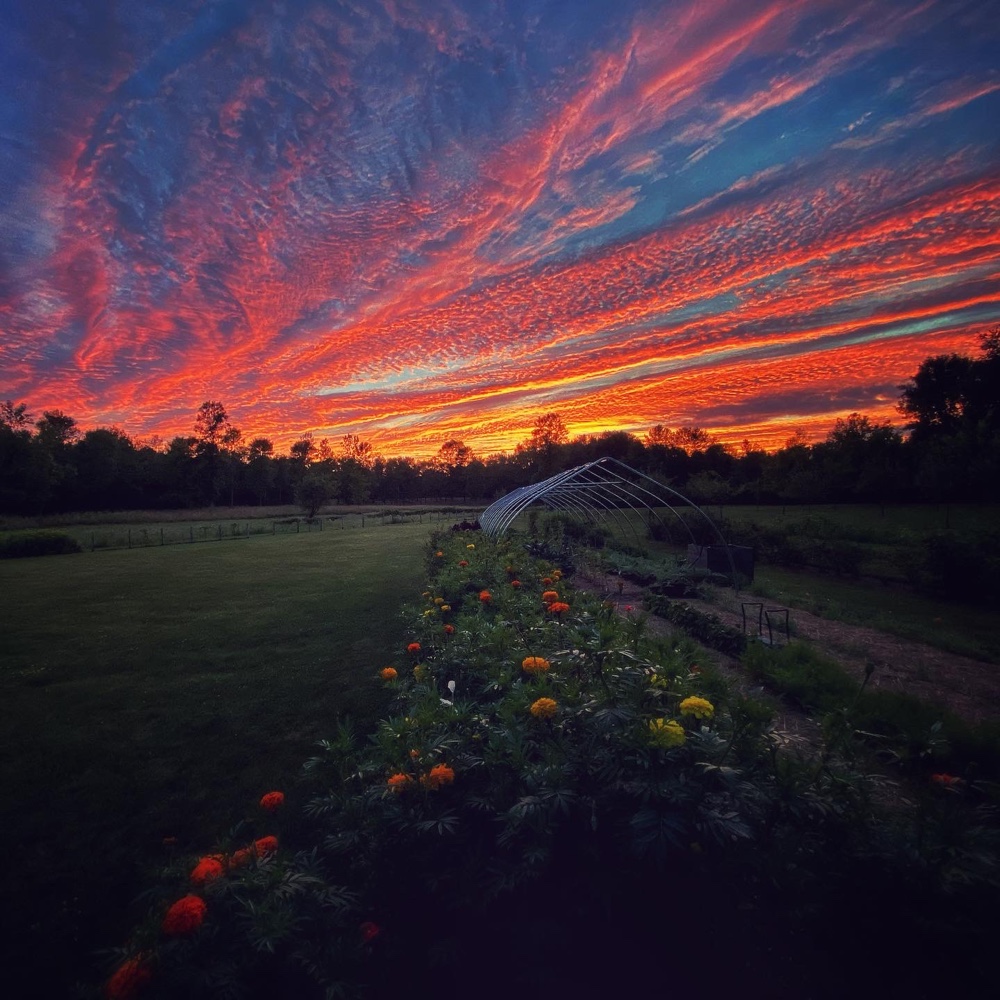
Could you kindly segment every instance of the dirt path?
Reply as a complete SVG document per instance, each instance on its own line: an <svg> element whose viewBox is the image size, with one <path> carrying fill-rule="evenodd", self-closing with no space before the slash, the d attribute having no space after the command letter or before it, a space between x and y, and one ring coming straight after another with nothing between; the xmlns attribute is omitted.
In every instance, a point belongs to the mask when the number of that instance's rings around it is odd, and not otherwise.
<svg viewBox="0 0 1000 1000"><path fill-rule="evenodd" d="M908 693L926 702L941 704L972 723L1000 719L1000 667L897 637L874 629L827 620L801 610L791 609L789 616L792 636L810 642L860 680L870 662L876 669L869 686ZM584 589L639 607L645 589L616 575L579 572L574 583ZM685 599L685 603L702 612L715 615L725 624L742 631L744 624L740 604L751 597L717 590L713 602ZM734 659L715 653L713 657L720 669L744 685L748 684ZM787 720L793 732L814 725L809 716L787 709ZM651 626L661 634L668 634L673 628L663 620L650 616ZM756 609L748 609L752 627L756 632Z"/></svg>

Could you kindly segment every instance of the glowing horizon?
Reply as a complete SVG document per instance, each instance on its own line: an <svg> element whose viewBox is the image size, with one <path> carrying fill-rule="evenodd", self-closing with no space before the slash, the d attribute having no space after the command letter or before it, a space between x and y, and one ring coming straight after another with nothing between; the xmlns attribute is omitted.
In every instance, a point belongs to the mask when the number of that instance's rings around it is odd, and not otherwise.
<svg viewBox="0 0 1000 1000"><path fill-rule="evenodd" d="M26 402L35 415L58 406L87 428L114 425L141 439L191 434L198 405L218 399L247 436L269 436L280 451L307 432L319 439L358 434L383 454L427 458L453 437L482 454L513 450L542 412L559 411L572 435L696 423L723 441L778 447L798 429L816 441L853 410L897 423L898 386L932 353L975 353L977 335L1000 321L1000 74L995 66L1000 20L992 3L930 0L918 6L827 0L596 0L567 6L540 0L513 3L291 0L281 6L232 0L89 4L84 14L66 0L40 0L14 20L0 13L7 54L0 111L7 150L0 164L0 398Z"/></svg>

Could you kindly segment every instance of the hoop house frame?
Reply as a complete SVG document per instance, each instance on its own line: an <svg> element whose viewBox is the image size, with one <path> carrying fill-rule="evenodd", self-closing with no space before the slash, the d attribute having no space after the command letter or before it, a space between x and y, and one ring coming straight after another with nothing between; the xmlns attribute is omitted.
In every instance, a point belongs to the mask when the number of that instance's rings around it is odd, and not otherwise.
<svg viewBox="0 0 1000 1000"><path fill-rule="evenodd" d="M693 511L704 520L726 553L734 589L738 591L738 575L730 547L715 523L703 509L676 490L611 457L605 457L557 474L538 483L518 488L491 504L478 518L482 529L490 537L498 539L504 535L516 518L534 503L592 521L612 521L619 527L624 523L640 541L628 510L643 516L652 516L668 531L659 511L665 508L683 525L692 544L698 544L689 524L681 515L679 507Z"/></svg>

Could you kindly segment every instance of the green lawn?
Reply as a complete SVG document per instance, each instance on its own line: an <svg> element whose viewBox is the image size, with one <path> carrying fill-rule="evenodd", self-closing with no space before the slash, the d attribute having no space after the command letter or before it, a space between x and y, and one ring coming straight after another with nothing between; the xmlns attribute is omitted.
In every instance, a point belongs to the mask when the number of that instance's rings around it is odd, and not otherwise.
<svg viewBox="0 0 1000 1000"><path fill-rule="evenodd" d="M994 610L938 600L876 583L846 580L767 565L757 565L750 593L780 604L804 610L823 618L872 628L951 652L989 662L1000 663L1000 631Z"/></svg>
<svg viewBox="0 0 1000 1000"><path fill-rule="evenodd" d="M295 775L317 739L331 733L337 716L371 719L382 703L373 675L397 654L405 635L397 609L422 589L427 524L386 525L382 527L247 539L212 545L185 545L0 562L4 610L0 642L0 759L7 844L17 846L17 862L7 866L8 887L20 910L17 931L4 937L12 959L37 962L42 974L55 976L47 995L66 995L67 976L93 981L92 949L120 943L134 916L127 903L145 887L147 871L167 859L163 838L176 838L179 852L205 850L248 814L262 792L279 786L294 796Z"/></svg>

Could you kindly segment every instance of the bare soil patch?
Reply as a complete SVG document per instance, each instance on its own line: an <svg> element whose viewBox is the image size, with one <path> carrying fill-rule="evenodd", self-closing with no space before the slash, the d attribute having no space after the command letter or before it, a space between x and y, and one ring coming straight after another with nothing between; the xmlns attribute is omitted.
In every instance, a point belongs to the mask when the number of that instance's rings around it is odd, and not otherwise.
<svg viewBox="0 0 1000 1000"><path fill-rule="evenodd" d="M805 611L792 608L788 614L793 638L810 642L861 682L868 663L876 668L868 686L909 694L931 704L940 704L971 723L1000 720L1000 666L972 659L866 627L824 619ZM642 587L611 574L591 574L577 573L577 585L627 604L639 605L643 594ZM745 628L740 602L753 600L752 596L718 590L711 601L685 599L685 603L699 611L717 616L723 623L738 630ZM718 666L746 683L746 679L732 658L714 654ZM672 627L651 615L651 626L658 630L664 625L668 633ZM747 630L756 633L756 615L748 614Z"/></svg>

